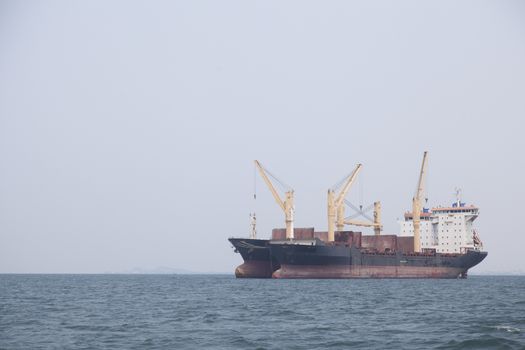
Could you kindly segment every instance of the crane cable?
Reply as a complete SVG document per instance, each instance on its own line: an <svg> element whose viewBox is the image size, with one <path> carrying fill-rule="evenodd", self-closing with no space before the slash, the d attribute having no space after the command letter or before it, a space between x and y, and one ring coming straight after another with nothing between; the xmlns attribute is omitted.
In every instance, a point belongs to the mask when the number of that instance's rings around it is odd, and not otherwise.
<svg viewBox="0 0 525 350"><path fill-rule="evenodd" d="M362 212L364 197L364 191L363 176L361 176L358 178L359 184L359 207L361 210Z"/></svg>
<svg viewBox="0 0 525 350"><path fill-rule="evenodd" d="M257 234L256 229L256 210L257 208L256 204L257 204L256 200L257 188L256 186L257 182L256 180L257 176L257 170L255 165L254 163L253 182L253 213L250 213L250 238L255 239Z"/></svg>
<svg viewBox="0 0 525 350"><path fill-rule="evenodd" d="M336 190L342 186L353 173L354 172L350 172L339 181L334 184L330 189L335 191Z"/></svg>
<svg viewBox="0 0 525 350"><path fill-rule="evenodd" d="M256 186L257 170L256 166L254 163L253 174L253 199L256 200L256 196L257 190Z"/></svg>
<svg viewBox="0 0 525 350"><path fill-rule="evenodd" d="M262 168L269 177L276 181L282 191L283 190L284 192L288 191L293 190L293 188L287 184L282 181L274 175L263 166L261 165Z"/></svg>

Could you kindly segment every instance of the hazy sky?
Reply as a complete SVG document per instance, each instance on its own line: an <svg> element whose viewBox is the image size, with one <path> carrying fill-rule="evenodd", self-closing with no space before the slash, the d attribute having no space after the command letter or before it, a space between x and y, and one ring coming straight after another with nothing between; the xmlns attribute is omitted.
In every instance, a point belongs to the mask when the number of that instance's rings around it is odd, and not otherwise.
<svg viewBox="0 0 525 350"><path fill-rule="evenodd" d="M385 233L398 233L397 219L410 207L423 151L429 150L428 196L430 205L448 205L454 200L454 187L462 188L465 202L478 205L481 213L475 225L489 255L474 271L525 271L525 158L525 3L521 1L79 1L4 1L0 5L0 272L117 272L165 267L214 272L232 272L243 259L230 248L227 237L248 235L250 211L257 210L260 237L268 238L272 227L283 227L285 218L261 180L257 178L257 203L253 202L254 176L253 158L258 160L296 190L296 226L326 230L326 190L361 162L365 165L349 197L354 204L382 201Z"/></svg>

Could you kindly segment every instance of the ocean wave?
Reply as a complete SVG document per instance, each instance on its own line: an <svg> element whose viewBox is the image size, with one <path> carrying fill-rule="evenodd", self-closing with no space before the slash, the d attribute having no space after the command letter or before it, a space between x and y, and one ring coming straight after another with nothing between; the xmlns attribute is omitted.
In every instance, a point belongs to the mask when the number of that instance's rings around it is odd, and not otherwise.
<svg viewBox="0 0 525 350"><path fill-rule="evenodd" d="M499 325L492 327L497 330L500 330L511 333L520 333L521 331L519 328L511 326L505 325Z"/></svg>

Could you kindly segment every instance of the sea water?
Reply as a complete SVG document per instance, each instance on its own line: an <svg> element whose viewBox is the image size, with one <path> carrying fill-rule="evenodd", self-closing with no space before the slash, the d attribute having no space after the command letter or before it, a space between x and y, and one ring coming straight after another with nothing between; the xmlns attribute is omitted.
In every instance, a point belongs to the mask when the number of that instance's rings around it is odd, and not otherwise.
<svg viewBox="0 0 525 350"><path fill-rule="evenodd" d="M230 275L0 275L0 349L335 349L356 348L381 349L525 349L525 277L497 276L471 276L467 279L449 280L302 280L236 279Z"/></svg>

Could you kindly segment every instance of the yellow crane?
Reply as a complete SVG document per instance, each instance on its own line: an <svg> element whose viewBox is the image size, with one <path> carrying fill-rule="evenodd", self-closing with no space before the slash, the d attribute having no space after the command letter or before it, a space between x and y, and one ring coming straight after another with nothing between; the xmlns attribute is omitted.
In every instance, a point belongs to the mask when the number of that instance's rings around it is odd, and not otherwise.
<svg viewBox="0 0 525 350"><path fill-rule="evenodd" d="M380 235L382 229L381 220L381 203L378 201L373 203L374 207L374 214L373 221L368 222L368 221L346 220L344 220L344 224L348 225L368 227L373 227L374 229L374 234L376 235ZM365 214L362 211L358 211L363 215ZM355 215L359 215L359 212L358 214Z"/></svg>
<svg viewBox="0 0 525 350"><path fill-rule="evenodd" d="M281 198L268 177L267 173L269 174L267 170L265 170L259 162L255 160L255 164L261 176L268 187L274 198L277 203L284 212L285 213L286 233L286 239L294 239L294 227L293 223L294 219L294 193L293 189L289 190L285 192L285 200L281 199Z"/></svg>
<svg viewBox="0 0 525 350"><path fill-rule="evenodd" d="M422 202L423 200L424 185L426 173L427 161L427 151L425 151L423 157L419 178L415 194L413 198L413 205L412 212L414 235L414 252L421 252L420 241L420 217L423 204Z"/></svg>
<svg viewBox="0 0 525 350"><path fill-rule="evenodd" d="M363 165L359 163L351 174L347 179L340 192L336 198L335 189L328 189L328 241L332 243L335 239L335 227L337 223L337 229L341 232L344 228L344 200L347 193L350 188L355 180L356 177Z"/></svg>

